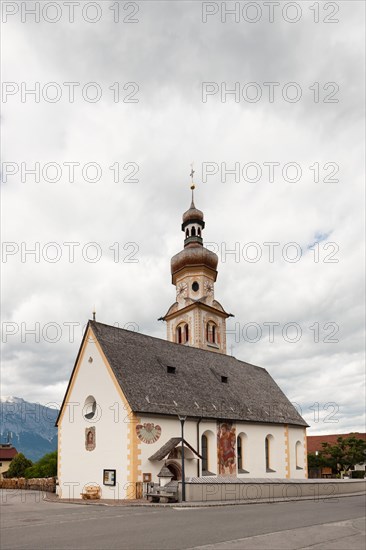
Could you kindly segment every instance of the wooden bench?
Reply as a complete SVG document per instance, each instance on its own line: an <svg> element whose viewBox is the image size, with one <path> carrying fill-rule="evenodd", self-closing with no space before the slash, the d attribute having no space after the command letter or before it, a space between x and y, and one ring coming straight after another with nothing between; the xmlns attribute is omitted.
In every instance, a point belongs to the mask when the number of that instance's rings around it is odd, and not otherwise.
<svg viewBox="0 0 366 550"><path fill-rule="evenodd" d="M83 500L93 500L100 499L100 488L95 486L86 486L83 493L81 493L81 496Z"/></svg>

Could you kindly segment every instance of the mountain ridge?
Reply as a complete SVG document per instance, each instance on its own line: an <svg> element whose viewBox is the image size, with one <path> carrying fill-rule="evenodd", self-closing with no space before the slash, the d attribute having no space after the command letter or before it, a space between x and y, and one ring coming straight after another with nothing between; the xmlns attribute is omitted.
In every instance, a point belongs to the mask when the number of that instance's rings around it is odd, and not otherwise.
<svg viewBox="0 0 366 550"><path fill-rule="evenodd" d="M20 452L33 461L37 461L45 454L53 451L57 449L57 429L54 424L60 410L36 403L27 401L22 398L14 396L0 396L0 440L2 443L9 442Z"/></svg>

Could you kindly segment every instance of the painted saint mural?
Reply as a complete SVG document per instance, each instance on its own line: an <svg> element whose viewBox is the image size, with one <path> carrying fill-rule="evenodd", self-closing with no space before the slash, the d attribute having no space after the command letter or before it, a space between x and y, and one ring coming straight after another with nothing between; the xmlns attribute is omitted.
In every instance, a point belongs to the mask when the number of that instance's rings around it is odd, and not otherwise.
<svg viewBox="0 0 366 550"><path fill-rule="evenodd" d="M231 422L217 422L217 440L218 462L218 475L236 475L236 430L235 425Z"/></svg>
<svg viewBox="0 0 366 550"><path fill-rule="evenodd" d="M91 451L95 449L96 445L96 432L95 427L88 427L90 428L85 428L85 447L87 451Z"/></svg>

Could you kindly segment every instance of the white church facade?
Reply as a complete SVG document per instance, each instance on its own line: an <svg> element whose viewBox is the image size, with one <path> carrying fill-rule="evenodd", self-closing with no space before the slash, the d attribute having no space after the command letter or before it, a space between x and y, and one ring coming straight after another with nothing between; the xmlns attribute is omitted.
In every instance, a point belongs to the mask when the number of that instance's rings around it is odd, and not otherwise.
<svg viewBox="0 0 366 550"><path fill-rule="evenodd" d="M183 217L184 249L171 259L172 282L178 291L176 301L162 319L167 322L167 341L93 321L88 323L58 418L58 493L61 498L80 498L87 486L96 485L102 499L134 499L142 496L140 489L143 482L161 483L165 471L172 480L200 481L267 479L303 479L307 477L306 423L265 369L246 363L226 354L226 320L229 316L214 296L218 257L203 246L202 234L204 227L203 213L195 207L192 194L192 204Z"/></svg>

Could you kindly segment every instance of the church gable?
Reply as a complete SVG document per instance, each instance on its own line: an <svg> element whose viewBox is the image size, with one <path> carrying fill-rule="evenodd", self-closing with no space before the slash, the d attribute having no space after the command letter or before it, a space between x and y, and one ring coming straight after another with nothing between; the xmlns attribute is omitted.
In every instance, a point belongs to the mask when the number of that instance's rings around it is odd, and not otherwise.
<svg viewBox="0 0 366 550"><path fill-rule="evenodd" d="M84 487L91 483L100 486L106 498L133 498L136 490L135 483L140 474L139 447L135 428L140 419L135 416L94 333L89 322L82 342L65 397L57 421L59 432L58 442L59 448L58 477L65 481L59 492L65 498L78 498ZM105 470L118 472L118 486L108 486L103 477ZM66 484L70 479L78 479L74 489ZM75 491L71 497L70 490Z"/></svg>
<svg viewBox="0 0 366 550"><path fill-rule="evenodd" d="M71 407L82 409L87 408L87 402L88 398L91 394L98 393L98 382L101 381L103 386L107 386L109 390L108 403L116 399L121 402L121 406L125 409L130 411L131 409L126 398L123 394L120 384L116 379L112 369L89 323L86 329L75 363L64 398L56 422L56 426L60 426L67 408L71 402ZM77 416L82 416L84 411L80 410Z"/></svg>

